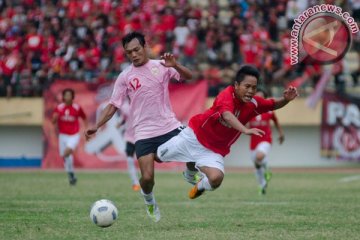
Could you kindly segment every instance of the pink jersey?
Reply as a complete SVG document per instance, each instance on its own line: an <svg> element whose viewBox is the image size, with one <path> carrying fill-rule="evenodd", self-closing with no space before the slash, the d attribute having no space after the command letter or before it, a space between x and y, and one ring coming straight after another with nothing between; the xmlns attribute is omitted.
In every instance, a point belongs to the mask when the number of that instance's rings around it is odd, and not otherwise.
<svg viewBox="0 0 360 240"><path fill-rule="evenodd" d="M122 114L125 118L126 122L125 123L125 130L124 137L126 141L134 144L135 142L135 132L133 126L133 122L132 117L130 114L130 103L128 99L126 97L126 100L124 100L122 105L121 106L120 110Z"/></svg>
<svg viewBox="0 0 360 240"><path fill-rule="evenodd" d="M135 131L135 141L160 136L175 129L182 125L176 118L171 107L169 95L168 84L170 79L180 80L180 74L173 68L168 68L162 65L160 60L149 60L147 63L139 67L131 65L124 70L118 77L115 83L113 92L109 103L120 109L123 101L124 97L129 96L130 100L130 108L129 110L133 123L132 125Z"/></svg>

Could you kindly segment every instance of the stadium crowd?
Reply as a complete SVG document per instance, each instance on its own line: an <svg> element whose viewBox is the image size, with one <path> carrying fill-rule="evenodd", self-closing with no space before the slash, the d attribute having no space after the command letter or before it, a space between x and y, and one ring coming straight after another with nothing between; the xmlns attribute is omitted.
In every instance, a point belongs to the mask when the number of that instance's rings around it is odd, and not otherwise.
<svg viewBox="0 0 360 240"><path fill-rule="evenodd" d="M306 72L313 85L318 80L321 67L316 65L308 66L299 65L294 67L290 64L289 47L291 26L294 18L309 6L319 4L319 1L269 0L212 0L208 1L194 0L122 0L76 0L1 0L0 5L0 96L41 96L43 91L56 79L70 79L92 83L101 83L112 80L129 64L125 57L121 43L122 36L131 31L142 31L145 35L150 36L147 40L151 57L157 58L166 51L173 52L182 64L194 70L195 80L206 79L209 84L209 96L215 96L222 88L230 83L239 64L244 63L253 64L261 70L265 86L269 88L274 84L283 85ZM350 12L359 21L360 2L356 0L348 1L327 0L326 3L335 4ZM359 36L354 41L354 48L359 53ZM353 73L353 84L357 85L358 70ZM338 71L342 71L341 65Z"/></svg>

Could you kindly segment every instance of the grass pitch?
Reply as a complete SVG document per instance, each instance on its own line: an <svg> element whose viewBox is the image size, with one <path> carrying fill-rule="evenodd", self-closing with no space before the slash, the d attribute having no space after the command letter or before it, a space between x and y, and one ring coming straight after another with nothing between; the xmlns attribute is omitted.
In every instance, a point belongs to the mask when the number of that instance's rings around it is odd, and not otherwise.
<svg viewBox="0 0 360 240"><path fill-rule="evenodd" d="M258 196L255 178L252 173L227 173L222 186L214 192L210 192L196 200L189 200L186 195L191 186L182 179L181 173L170 173L156 172L155 195L163 217L159 223L153 223L147 218L141 194L132 191L127 173L105 172L78 172L78 186L69 187L65 173L59 172L32 171L28 172L4 171L0 172L0 239L8 240L19 239L137 239L204 239L208 240L219 239L360 239L360 175L358 170L352 173L274 173L266 196ZM119 218L112 227L103 229L94 225L89 219L89 208L93 202L103 198L113 200L119 209ZM351 176L355 176L344 181L339 180Z"/></svg>

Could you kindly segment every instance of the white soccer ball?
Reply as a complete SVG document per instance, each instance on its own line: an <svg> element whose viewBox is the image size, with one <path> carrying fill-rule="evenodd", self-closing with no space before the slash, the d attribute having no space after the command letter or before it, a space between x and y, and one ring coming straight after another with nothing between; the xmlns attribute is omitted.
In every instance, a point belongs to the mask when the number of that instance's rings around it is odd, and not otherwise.
<svg viewBox="0 0 360 240"><path fill-rule="evenodd" d="M100 227L108 227L112 225L118 217L118 210L112 201L104 199L103 199L96 201L91 207L90 214L90 218L93 223Z"/></svg>

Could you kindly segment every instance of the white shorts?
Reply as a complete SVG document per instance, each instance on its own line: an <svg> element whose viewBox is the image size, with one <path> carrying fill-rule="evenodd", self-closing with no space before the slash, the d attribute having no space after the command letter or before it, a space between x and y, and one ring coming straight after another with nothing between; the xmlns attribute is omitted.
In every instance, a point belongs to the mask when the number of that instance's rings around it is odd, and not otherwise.
<svg viewBox="0 0 360 240"><path fill-rule="evenodd" d="M65 134L59 134L59 153L62 158L64 154L66 148L71 148L69 149L75 150L79 142L80 136L80 134L69 135Z"/></svg>
<svg viewBox="0 0 360 240"><path fill-rule="evenodd" d="M267 157L271 149L271 144L268 142L262 142L257 145L256 149L251 151L251 157L254 162L256 159L256 153L260 152L264 154L265 156L263 160L265 162L267 162Z"/></svg>
<svg viewBox="0 0 360 240"><path fill-rule="evenodd" d="M224 159L222 155L216 153L205 147L200 143L198 141L192 129L188 127L183 130L177 135L158 147L157 154L160 160L164 162L169 162L173 161L180 162L195 162L195 166L198 168L203 167L210 167L218 169L224 173Z"/></svg>

